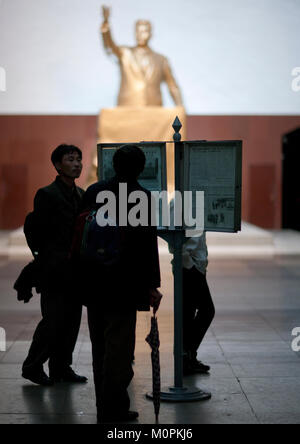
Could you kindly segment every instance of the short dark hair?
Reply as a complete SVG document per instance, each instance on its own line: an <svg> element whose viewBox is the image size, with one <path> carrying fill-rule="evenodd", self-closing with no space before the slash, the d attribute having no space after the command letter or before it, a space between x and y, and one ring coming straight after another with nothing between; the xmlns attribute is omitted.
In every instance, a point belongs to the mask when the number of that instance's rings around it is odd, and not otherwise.
<svg viewBox="0 0 300 444"><path fill-rule="evenodd" d="M115 153L113 157L113 166L117 175L123 178L128 179L136 179L144 169L146 160L143 150L136 145L128 144L120 147Z"/></svg>
<svg viewBox="0 0 300 444"><path fill-rule="evenodd" d="M52 152L51 156L51 160L54 166L57 162L61 162L64 155L73 153L73 152L77 153L80 157L82 160L82 152L78 147L73 145L61 144Z"/></svg>

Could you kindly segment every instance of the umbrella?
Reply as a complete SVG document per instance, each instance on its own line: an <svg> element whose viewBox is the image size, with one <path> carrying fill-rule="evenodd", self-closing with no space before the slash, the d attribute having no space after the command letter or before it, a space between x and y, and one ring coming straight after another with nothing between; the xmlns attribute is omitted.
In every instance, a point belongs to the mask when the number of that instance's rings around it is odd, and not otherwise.
<svg viewBox="0 0 300 444"><path fill-rule="evenodd" d="M155 317L155 313L151 318L151 330L149 334L146 338L146 341L150 346L152 350L151 352L152 368L153 387L153 391L152 395L153 399L154 409L156 417L156 422L158 421L158 417L160 408L160 393L161 389L160 370L160 363L159 348L160 344L159 337L158 325L156 315Z"/></svg>

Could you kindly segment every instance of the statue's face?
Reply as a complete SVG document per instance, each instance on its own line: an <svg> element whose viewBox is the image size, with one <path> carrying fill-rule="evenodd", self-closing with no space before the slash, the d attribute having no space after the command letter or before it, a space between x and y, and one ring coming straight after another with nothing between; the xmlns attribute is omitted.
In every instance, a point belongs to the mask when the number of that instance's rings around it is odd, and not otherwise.
<svg viewBox="0 0 300 444"><path fill-rule="evenodd" d="M136 40L138 45L141 46L146 46L151 37L151 27L147 24L138 24L136 27Z"/></svg>

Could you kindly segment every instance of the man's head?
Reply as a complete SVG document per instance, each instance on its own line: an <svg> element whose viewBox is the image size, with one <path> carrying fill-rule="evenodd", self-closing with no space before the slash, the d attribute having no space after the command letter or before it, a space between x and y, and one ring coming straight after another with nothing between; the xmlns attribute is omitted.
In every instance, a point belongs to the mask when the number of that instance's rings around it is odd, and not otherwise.
<svg viewBox="0 0 300 444"><path fill-rule="evenodd" d="M152 35L151 28L151 24L149 21L145 20L138 20L136 23L136 39L138 46L147 46L148 42L150 39Z"/></svg>
<svg viewBox="0 0 300 444"><path fill-rule="evenodd" d="M82 170L82 152L78 147L71 145L62 144L57 147L52 153L51 160L58 173L63 176L73 179L79 178Z"/></svg>
<svg viewBox="0 0 300 444"><path fill-rule="evenodd" d="M132 180L137 178L144 169L146 159L143 151L137 146L127 144L129 145L124 145L118 149L114 155L113 160L113 165L117 176L125 180Z"/></svg>

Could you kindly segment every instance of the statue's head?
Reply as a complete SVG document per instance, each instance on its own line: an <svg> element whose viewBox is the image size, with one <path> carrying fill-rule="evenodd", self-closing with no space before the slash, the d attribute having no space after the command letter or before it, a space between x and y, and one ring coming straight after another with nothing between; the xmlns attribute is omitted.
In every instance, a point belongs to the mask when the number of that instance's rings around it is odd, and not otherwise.
<svg viewBox="0 0 300 444"><path fill-rule="evenodd" d="M136 39L138 46L146 46L151 37L152 33L151 32L152 28L150 22L146 20L138 20L136 23Z"/></svg>

